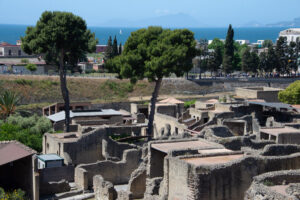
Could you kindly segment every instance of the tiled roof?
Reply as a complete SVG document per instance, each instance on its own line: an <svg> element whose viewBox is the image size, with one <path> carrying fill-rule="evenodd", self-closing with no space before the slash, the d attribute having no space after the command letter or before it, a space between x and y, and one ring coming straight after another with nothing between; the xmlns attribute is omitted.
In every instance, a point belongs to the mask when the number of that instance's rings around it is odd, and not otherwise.
<svg viewBox="0 0 300 200"><path fill-rule="evenodd" d="M218 103L220 101L217 99L210 99L205 102L206 103Z"/></svg>
<svg viewBox="0 0 300 200"><path fill-rule="evenodd" d="M0 43L0 47L16 47L19 45L13 45L5 42L1 42L3 43Z"/></svg>
<svg viewBox="0 0 300 200"><path fill-rule="evenodd" d="M297 105L293 105L291 106L297 109L300 109L300 105L299 104Z"/></svg>
<svg viewBox="0 0 300 200"><path fill-rule="evenodd" d="M36 153L36 151L17 141L13 140L14 141L0 141L0 165L3 165L20 159L34 154Z"/></svg>
<svg viewBox="0 0 300 200"><path fill-rule="evenodd" d="M183 104L184 102L172 97L159 101L159 103L163 103L178 104Z"/></svg>

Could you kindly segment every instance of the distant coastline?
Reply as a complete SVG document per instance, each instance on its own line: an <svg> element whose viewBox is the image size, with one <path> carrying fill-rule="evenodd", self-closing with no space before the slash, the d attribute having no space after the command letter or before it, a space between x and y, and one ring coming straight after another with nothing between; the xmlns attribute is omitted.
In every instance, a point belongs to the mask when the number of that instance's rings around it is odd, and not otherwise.
<svg viewBox="0 0 300 200"><path fill-rule="evenodd" d="M275 42L277 38L280 31L291 27L234 27L235 33L235 39L241 39L248 40L251 42L255 42L258 40L262 40L269 39ZM117 36L118 42L124 44L130 35L130 33L141 28L117 27L97 27L91 26L90 29L95 32L96 36L99 40L99 44L105 45L109 36ZM15 44L18 39L25 34L26 29L26 25L1 24L0 24L0 42L6 42L10 43ZM187 28L195 33L195 38L197 39L204 38L209 40L216 38L226 38L227 27L215 28Z"/></svg>

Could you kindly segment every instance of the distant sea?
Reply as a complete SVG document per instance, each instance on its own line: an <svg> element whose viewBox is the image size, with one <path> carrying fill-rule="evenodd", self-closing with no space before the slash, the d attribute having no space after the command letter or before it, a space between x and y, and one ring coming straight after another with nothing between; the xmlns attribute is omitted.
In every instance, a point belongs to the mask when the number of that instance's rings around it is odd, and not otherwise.
<svg viewBox="0 0 300 200"><path fill-rule="evenodd" d="M254 28L234 28L235 34L235 40L242 39L248 40L251 42L255 42L258 40L264 40L269 39L275 42L279 34L279 32L288 28L282 27L264 27ZM93 33L95 31L96 36L99 40L99 44L106 44L109 36L117 36L118 43L122 42L123 45L132 32L140 28L131 28L113 27L115 28L107 27L89 27ZM6 25L0 24L0 42L9 42L7 43L15 44L17 40L19 40L21 36L25 35L27 25ZM226 39L227 28L188 28L195 33L195 39L206 39L210 40L215 38Z"/></svg>

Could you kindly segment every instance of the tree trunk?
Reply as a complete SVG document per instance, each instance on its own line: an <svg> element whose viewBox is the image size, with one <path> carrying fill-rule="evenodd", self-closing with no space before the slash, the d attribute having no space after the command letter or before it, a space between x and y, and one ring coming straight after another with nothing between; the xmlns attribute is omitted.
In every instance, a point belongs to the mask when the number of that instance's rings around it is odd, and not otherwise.
<svg viewBox="0 0 300 200"><path fill-rule="evenodd" d="M156 82L154 92L153 90L151 101L151 108L149 118L148 125L147 134L149 138L153 135L153 124L155 111L155 107L158 95L162 80L162 78L159 78Z"/></svg>
<svg viewBox="0 0 300 200"><path fill-rule="evenodd" d="M66 70L64 64L64 50L62 49L60 53L59 62L59 67L60 81L62 96L63 97L65 106L64 105L65 111L65 131L68 132L70 131L70 115L69 96L69 92L67 86L66 74Z"/></svg>

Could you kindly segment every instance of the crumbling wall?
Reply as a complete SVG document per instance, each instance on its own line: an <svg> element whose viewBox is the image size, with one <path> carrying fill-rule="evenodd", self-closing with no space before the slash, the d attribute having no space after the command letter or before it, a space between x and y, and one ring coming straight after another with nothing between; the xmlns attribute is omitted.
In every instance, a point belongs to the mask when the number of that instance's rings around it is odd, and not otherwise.
<svg viewBox="0 0 300 200"><path fill-rule="evenodd" d="M277 143L282 144L300 144L300 134L298 133L282 133L277 136Z"/></svg>
<svg viewBox="0 0 300 200"><path fill-rule="evenodd" d="M193 181L191 175L192 166L185 162L179 162L178 160L170 159L169 158L168 167L169 167L167 177L168 175L168 182L166 186L165 184L166 189L168 192L168 199L191 199L193 193L193 189L192 185L190 185Z"/></svg>
<svg viewBox="0 0 300 200"><path fill-rule="evenodd" d="M68 181L64 180L59 180L61 181L53 181L40 183L40 189L39 191L40 195L52 195L56 193L60 193L70 191L70 189L71 189Z"/></svg>
<svg viewBox="0 0 300 200"><path fill-rule="evenodd" d="M259 156L256 157L248 156L223 164L215 165L203 165L197 166L188 164L179 158L170 158L169 177L169 199L194 199L217 200L229 199L234 200L240 200L244 198L245 191L248 189L251 184L253 177L259 174L272 171L292 169L298 169L300 166L300 152L292 155L271 157ZM189 173L186 171L190 168Z"/></svg>
<svg viewBox="0 0 300 200"><path fill-rule="evenodd" d="M118 162L114 162L109 160L88 164L84 164L80 165L75 168L75 182L79 188L86 189L92 187L92 183L94 175L101 175L105 181L109 181L113 184L127 184L130 178L131 173L136 169L141 161L141 149L129 149L124 152L122 160Z"/></svg>
<svg viewBox="0 0 300 200"><path fill-rule="evenodd" d="M105 128L102 128L102 127L97 129L90 132L84 134L75 141L73 142L67 142L63 143L63 153L62 157L65 159L65 163L72 164L76 165L84 163L92 163L97 161L98 160L103 160L104 158L102 154L102 141L103 139L107 139L107 134Z"/></svg>
<svg viewBox="0 0 300 200"><path fill-rule="evenodd" d="M291 154L300 152L300 145L288 145L276 144L272 144L264 147L263 152L262 150L261 155L266 156L278 156L289 155Z"/></svg>
<svg viewBox="0 0 300 200"><path fill-rule="evenodd" d="M255 135L245 136L234 136L230 130L226 126L222 126L212 125L214 126L209 126L203 129L199 134L199 136L204 138L208 140L209 141L215 142L221 144L227 148L231 150L239 150L244 146L250 147L254 149L259 149L263 148L267 145L270 144L274 144L274 142L272 141L256 141L255 139Z"/></svg>
<svg viewBox="0 0 300 200"><path fill-rule="evenodd" d="M259 98L257 96L258 90L256 89L257 90L246 88L235 88L235 90L236 96L249 99L255 99ZM263 90L263 88L260 89Z"/></svg>
<svg viewBox="0 0 300 200"><path fill-rule="evenodd" d="M259 99L263 99L267 102L280 102L278 98L278 94L279 90L266 90L262 91L257 91L257 98ZM264 88L266 88L265 86Z"/></svg>
<svg viewBox="0 0 300 200"><path fill-rule="evenodd" d="M250 188L246 192L244 200L250 200L263 199L266 197L269 199L284 200L289 199L294 200L299 199L300 195L299 196L300 176L300 170L288 170L284 171L279 171L262 174L253 178L253 181ZM274 187L278 186L282 187L283 193L275 190L272 187L276 186ZM299 188L295 191L291 191L291 188L295 186Z"/></svg>
<svg viewBox="0 0 300 200"><path fill-rule="evenodd" d="M120 143L113 140L109 138L105 139L107 140L102 140L102 145L103 149L102 153L105 158L108 159L112 159L121 160L123 156L124 151L128 149L136 149L137 147L137 146L130 144L124 143Z"/></svg>
<svg viewBox="0 0 300 200"><path fill-rule="evenodd" d="M140 199L144 197L144 194L146 190L146 165L147 164L143 163L131 174L130 180L128 185L129 187L128 191L129 190L131 192L132 198L135 198Z"/></svg>
<svg viewBox="0 0 300 200"><path fill-rule="evenodd" d="M156 107L156 113L158 113L166 115L173 117L175 117L176 119L178 111L177 110L177 105L173 104L157 104ZM151 105L152 104L149 104L149 109Z"/></svg>
<svg viewBox="0 0 300 200"><path fill-rule="evenodd" d="M161 136L160 134L160 130L163 128L165 128L165 125L168 124L170 125L170 133L173 134L182 134L186 128L188 127L183 124L179 123L177 118L172 117L158 113L156 113L154 117L154 137L157 138Z"/></svg>
<svg viewBox="0 0 300 200"><path fill-rule="evenodd" d="M59 148L60 150L59 144L60 146L60 142L53 136L49 133L45 133L43 137L43 154L47 154L52 153L59 155L60 155Z"/></svg>
<svg viewBox="0 0 300 200"><path fill-rule="evenodd" d="M116 200L118 195L112 183L104 180L102 176L101 175L97 175L93 177L93 187L95 195L95 199L98 200Z"/></svg>
<svg viewBox="0 0 300 200"><path fill-rule="evenodd" d="M148 175L150 178L161 177L163 176L163 168L164 158L167 154L152 148L150 148L149 157L149 161L148 166L149 170L147 170L148 174Z"/></svg>
<svg viewBox="0 0 300 200"><path fill-rule="evenodd" d="M146 127L146 125L138 125L134 124L136 125L127 125L117 126L111 125L106 127L107 134L110 135L118 135L125 134L138 136L141 135L141 131L143 127Z"/></svg>
<svg viewBox="0 0 300 200"><path fill-rule="evenodd" d="M74 166L65 166L61 167L57 167L40 169L38 170L40 183L51 182L55 181L59 181L63 179L70 182L74 181Z"/></svg>

